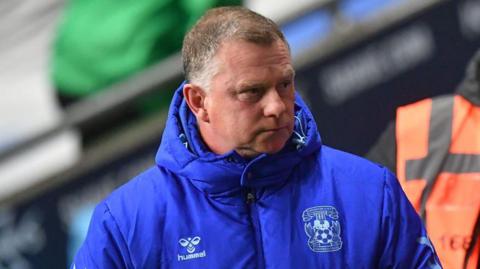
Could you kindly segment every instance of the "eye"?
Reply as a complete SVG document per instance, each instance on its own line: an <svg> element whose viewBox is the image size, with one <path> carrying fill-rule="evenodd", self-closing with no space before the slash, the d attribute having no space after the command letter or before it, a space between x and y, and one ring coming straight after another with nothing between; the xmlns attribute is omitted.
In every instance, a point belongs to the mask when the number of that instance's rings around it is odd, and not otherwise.
<svg viewBox="0 0 480 269"><path fill-rule="evenodd" d="M280 92L284 92L290 90L292 85L292 80L287 80L282 82L281 82L278 87L278 88Z"/></svg>
<svg viewBox="0 0 480 269"><path fill-rule="evenodd" d="M243 101L254 101L258 100L261 96L263 92L264 91L260 88L253 87L255 88L248 88L241 90L238 94L239 99Z"/></svg>

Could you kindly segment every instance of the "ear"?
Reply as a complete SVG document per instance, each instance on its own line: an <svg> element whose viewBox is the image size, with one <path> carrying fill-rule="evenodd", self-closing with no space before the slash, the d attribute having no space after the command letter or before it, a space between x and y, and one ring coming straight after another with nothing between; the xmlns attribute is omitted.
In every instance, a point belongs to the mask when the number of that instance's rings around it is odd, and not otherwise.
<svg viewBox="0 0 480 269"><path fill-rule="evenodd" d="M183 94L186 101L190 109L197 119L199 121L209 122L209 117L205 105L205 101L207 97L205 91L198 86L190 83L186 83L183 87Z"/></svg>

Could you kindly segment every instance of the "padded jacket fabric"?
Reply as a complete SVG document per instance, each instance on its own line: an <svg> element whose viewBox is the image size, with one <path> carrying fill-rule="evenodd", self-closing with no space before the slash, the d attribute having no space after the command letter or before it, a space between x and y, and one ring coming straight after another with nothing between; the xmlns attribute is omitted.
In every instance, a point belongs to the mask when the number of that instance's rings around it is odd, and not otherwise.
<svg viewBox="0 0 480 269"><path fill-rule="evenodd" d="M288 268L441 268L420 219L408 201L395 178L387 169L363 159L322 145L316 125L310 112L298 95L296 99L295 118L295 132L283 150L273 155L264 154L247 161L233 151L220 156L210 152L200 138L193 115L184 101L180 86L173 99L155 165L115 191L97 206L93 215L86 239L70 268Z"/></svg>

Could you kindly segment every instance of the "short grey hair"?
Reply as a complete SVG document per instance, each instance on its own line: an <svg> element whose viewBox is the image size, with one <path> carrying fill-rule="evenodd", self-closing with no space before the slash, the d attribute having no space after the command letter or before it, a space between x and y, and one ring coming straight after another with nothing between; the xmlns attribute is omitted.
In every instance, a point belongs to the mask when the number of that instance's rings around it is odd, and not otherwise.
<svg viewBox="0 0 480 269"><path fill-rule="evenodd" d="M234 40L241 40L261 45L270 45L277 41L282 41L289 49L289 45L277 24L271 20L246 8L239 6L212 8L203 15L186 35L183 41L182 54L184 75L187 81L198 84L206 89L209 89L209 81L215 74L217 65L215 64L214 57L223 42Z"/></svg>

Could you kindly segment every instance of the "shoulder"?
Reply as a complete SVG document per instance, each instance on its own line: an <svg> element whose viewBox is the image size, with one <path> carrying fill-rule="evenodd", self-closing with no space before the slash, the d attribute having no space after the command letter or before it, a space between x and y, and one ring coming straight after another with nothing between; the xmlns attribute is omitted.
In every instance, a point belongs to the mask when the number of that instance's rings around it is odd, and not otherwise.
<svg viewBox="0 0 480 269"><path fill-rule="evenodd" d="M345 152L328 147L322 146L322 149L317 158L317 163L321 170L321 181L317 184L326 185L331 185L333 189L340 193L347 194L343 199L360 201L367 200L376 204L379 208L385 205L384 200L390 191L397 193L402 191L397 179L389 169L379 164L370 161L364 158Z"/></svg>
<svg viewBox="0 0 480 269"><path fill-rule="evenodd" d="M130 199L130 202L135 201L140 201L148 198L161 188L161 186L169 176L167 172L162 170L156 166L152 166L116 189L105 199L105 203L106 203L111 207L116 207L117 204L126 198Z"/></svg>
<svg viewBox="0 0 480 269"><path fill-rule="evenodd" d="M182 184L178 178L167 170L157 166L153 166L137 176L111 193L110 195L97 205L92 216L87 236L75 259L75 266L83 268L133 268L132 264L136 264L143 268L153 264L157 264L161 256L161 247L159 243L163 237L164 226L167 205L173 198L172 192L181 192ZM169 186L175 184L179 186Z"/></svg>
<svg viewBox="0 0 480 269"><path fill-rule="evenodd" d="M327 146L322 146L321 154L319 154L318 159L324 169L327 169L338 178L346 177L354 181L360 180L365 183L365 181L383 183L387 173L389 173L389 170L383 166L356 155L339 150L331 148Z"/></svg>
<svg viewBox="0 0 480 269"><path fill-rule="evenodd" d="M153 218L161 220L165 211L164 209L169 199L172 189L169 185L176 184L175 176L166 170L156 166L153 166L148 169L114 191L105 199L102 203L116 222L119 229L127 232L134 228L148 228L146 227L135 227L139 225L148 225L153 222L144 221Z"/></svg>

